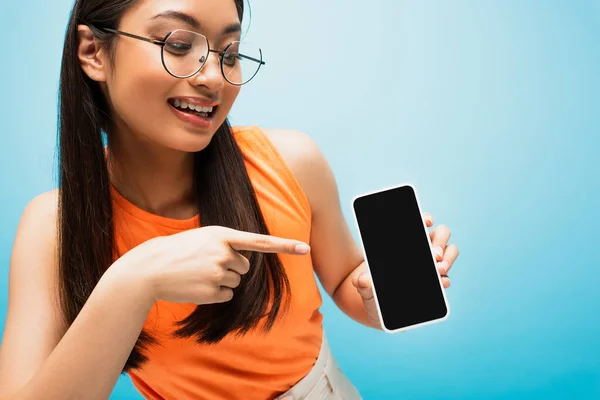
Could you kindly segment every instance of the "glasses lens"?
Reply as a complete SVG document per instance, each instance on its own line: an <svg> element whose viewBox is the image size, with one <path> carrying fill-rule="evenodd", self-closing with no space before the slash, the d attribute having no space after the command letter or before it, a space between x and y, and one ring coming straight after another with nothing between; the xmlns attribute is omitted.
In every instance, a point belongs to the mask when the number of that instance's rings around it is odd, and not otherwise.
<svg viewBox="0 0 600 400"><path fill-rule="evenodd" d="M178 77L187 77L192 75L198 71L207 58L208 50L208 45L205 37L195 32L184 30L176 30L167 38L166 43L163 48L163 61L168 71L172 74Z"/></svg>
<svg viewBox="0 0 600 400"><path fill-rule="evenodd" d="M262 54L260 48L252 43L244 42L233 42L228 48L223 57L223 70L225 77L230 83L238 85L245 84L255 76L261 66L262 60Z"/></svg>

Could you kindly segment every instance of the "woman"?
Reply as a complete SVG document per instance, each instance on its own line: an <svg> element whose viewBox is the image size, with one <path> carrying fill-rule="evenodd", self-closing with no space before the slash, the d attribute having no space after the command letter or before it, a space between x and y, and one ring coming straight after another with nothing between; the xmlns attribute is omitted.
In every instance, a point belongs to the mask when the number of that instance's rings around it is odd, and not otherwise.
<svg viewBox="0 0 600 400"><path fill-rule="evenodd" d="M380 329L367 269L342 215L333 174L312 139L298 132L229 126L226 118L242 85L248 82L264 63L259 49L239 42L243 0L77 0L66 33L60 84L60 184L57 190L39 195L27 205L20 221L11 259L9 305L0 361L0 399L85 399L108 398L121 372L127 372L138 390L149 399L359 398L359 393L342 374L330 353L322 330L321 299L314 275L315 271L323 287L347 315L368 326ZM459 251L447 243L450 231L442 225L431 231L445 288L449 285L447 274Z"/></svg>

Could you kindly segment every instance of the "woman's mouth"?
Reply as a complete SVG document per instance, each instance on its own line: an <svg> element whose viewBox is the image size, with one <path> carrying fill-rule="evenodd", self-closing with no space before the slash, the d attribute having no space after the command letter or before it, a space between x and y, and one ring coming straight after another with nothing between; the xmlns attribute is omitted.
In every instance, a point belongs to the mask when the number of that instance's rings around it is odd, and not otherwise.
<svg viewBox="0 0 600 400"><path fill-rule="evenodd" d="M184 101L180 101L179 99L169 99L168 101L171 106L182 112L190 114L199 116L205 118L211 118L214 114L216 110L217 106L211 107L205 107L188 103Z"/></svg>
<svg viewBox="0 0 600 400"><path fill-rule="evenodd" d="M169 107L174 114L176 116L183 121L197 128L208 129L212 125L213 117L217 111L218 105L213 103L215 105L209 106L202 106L198 104L190 103L180 99L168 99Z"/></svg>

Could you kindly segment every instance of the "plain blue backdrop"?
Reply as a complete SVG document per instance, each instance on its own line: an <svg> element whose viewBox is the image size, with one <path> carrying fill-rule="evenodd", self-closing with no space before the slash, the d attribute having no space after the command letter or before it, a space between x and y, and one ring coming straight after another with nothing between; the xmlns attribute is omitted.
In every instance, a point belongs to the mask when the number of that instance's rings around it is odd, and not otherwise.
<svg viewBox="0 0 600 400"><path fill-rule="evenodd" d="M424 209L434 215L436 224L447 224L461 253L451 273L452 285L447 291L452 314L448 321L393 335L367 329L342 314L326 296L322 310L331 345L343 369L367 399L600 399L600 298L598 268L600 105L600 1L483 1L313 0L293 1L253 0L253 22L247 38L261 45L267 64L255 80L244 88L230 116L234 125L252 124L301 130L312 136L326 155L337 178L344 213L356 239L350 199L358 194L407 181L416 186ZM5 321L10 253L19 217L26 203L37 194L55 187L56 101L63 37L72 0L32 0L24 2L0 1L1 62L0 67L0 118L2 137L0 151L0 332ZM139 398L127 377L120 378L113 399Z"/></svg>

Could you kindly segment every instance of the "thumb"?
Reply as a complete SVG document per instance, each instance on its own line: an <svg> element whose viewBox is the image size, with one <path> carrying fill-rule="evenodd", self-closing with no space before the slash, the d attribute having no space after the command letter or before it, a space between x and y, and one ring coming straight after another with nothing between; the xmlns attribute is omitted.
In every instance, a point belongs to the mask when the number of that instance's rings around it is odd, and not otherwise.
<svg viewBox="0 0 600 400"><path fill-rule="evenodd" d="M374 297L370 273L366 272L362 272L355 275L352 280L353 285L355 286L362 298L366 300Z"/></svg>

